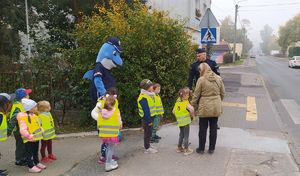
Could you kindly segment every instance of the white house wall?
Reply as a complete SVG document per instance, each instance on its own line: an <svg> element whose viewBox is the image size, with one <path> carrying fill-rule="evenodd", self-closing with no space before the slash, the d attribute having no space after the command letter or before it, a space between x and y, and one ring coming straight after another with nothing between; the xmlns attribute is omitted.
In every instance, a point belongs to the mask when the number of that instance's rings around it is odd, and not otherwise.
<svg viewBox="0 0 300 176"><path fill-rule="evenodd" d="M199 25L201 18L204 14L207 8L210 8L211 4L211 0L148 0L147 4L149 8L168 12L171 18L173 18L184 21L186 25L186 27L192 38L192 41L199 44L200 38L200 32ZM199 18L196 17L196 9L200 10L201 17Z"/></svg>

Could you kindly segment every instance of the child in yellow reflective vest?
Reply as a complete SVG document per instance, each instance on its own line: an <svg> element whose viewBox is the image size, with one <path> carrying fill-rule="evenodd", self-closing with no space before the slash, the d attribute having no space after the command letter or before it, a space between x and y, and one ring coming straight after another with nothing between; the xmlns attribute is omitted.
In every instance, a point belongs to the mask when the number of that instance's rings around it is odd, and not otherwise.
<svg viewBox="0 0 300 176"><path fill-rule="evenodd" d="M153 123L152 136L150 142L153 143L157 143L162 138L156 134L157 130L158 130L161 119L164 113L164 110L160 95L159 95L161 88L160 84L156 83L153 86L153 90L155 94L154 97L155 104L156 114L154 118Z"/></svg>
<svg viewBox="0 0 300 176"><path fill-rule="evenodd" d="M40 152L42 157L41 162L46 163L50 161L55 160L57 159L55 155L52 152L52 138L53 140L56 136L55 131L54 121L52 116L50 112L51 108L51 106L49 102L47 101L40 101L37 106L38 108L39 115L38 115L42 122L42 127L44 130L43 134L43 138L41 141L41 147ZM48 158L46 155L46 148L48 152Z"/></svg>
<svg viewBox="0 0 300 176"><path fill-rule="evenodd" d="M40 163L38 157L39 141L44 138L43 137L43 130L41 126L41 122L39 118L36 114L38 113L37 108L37 104L35 101L26 98L21 100L25 112L22 112L18 113L17 118L20 129L20 134L22 135L23 143L25 143L25 157L29 168L29 172L33 173L37 173L42 171L42 170L46 168L46 166Z"/></svg>
<svg viewBox="0 0 300 176"><path fill-rule="evenodd" d="M94 119L97 120L97 125L99 132L99 137L103 140L101 141L107 145L106 154L105 169L107 172L118 168L118 164L117 161L112 159L115 144L119 143L119 139L118 136L119 132L122 127L122 122L120 113L119 109L115 107L116 99L116 97L112 95L106 95L103 107L99 101L96 106L93 110L91 114Z"/></svg>
<svg viewBox="0 0 300 176"><path fill-rule="evenodd" d="M11 96L6 93L0 93L0 143L6 140L7 140L7 115L11 108ZM7 170L5 169L0 169L0 175L3 176L1 175L5 176L7 174ZM0 161L1 159L1 152L0 154Z"/></svg>
<svg viewBox="0 0 300 176"><path fill-rule="evenodd" d="M107 89L105 96L103 96L98 99L98 103L101 103L97 105L101 105L101 109L102 108L104 107L104 103L106 98L106 96L110 95L115 96L116 100L114 107L117 109L119 109L119 108L118 104L119 105L118 101L117 96L118 93L116 88L115 87L111 87ZM106 159L106 155L107 145L104 143L102 143L100 149L100 153L101 155L98 160L98 163L101 164L105 163ZM119 136L118 134L119 140L121 143L122 135L121 131L120 130L119 132ZM111 157L115 160L116 160L120 159L115 155L114 155Z"/></svg>
<svg viewBox="0 0 300 176"><path fill-rule="evenodd" d="M194 109L193 107L188 100L190 95L190 91L188 87L187 87L180 89L178 93L179 97L176 102L172 112L175 116L177 121L177 126L179 126L180 130L178 146L176 151L179 153L182 152L186 155L193 153L193 150L189 148L189 137L190 125L192 117L194 117ZM182 145L183 143L184 147L183 149Z"/></svg>

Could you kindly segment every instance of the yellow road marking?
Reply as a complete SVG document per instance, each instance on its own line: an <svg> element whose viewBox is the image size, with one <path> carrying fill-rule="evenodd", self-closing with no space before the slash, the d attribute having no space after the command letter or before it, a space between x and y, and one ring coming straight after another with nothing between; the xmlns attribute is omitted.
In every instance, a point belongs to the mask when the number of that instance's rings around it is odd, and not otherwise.
<svg viewBox="0 0 300 176"><path fill-rule="evenodd" d="M223 102L223 106L231 107L235 107L246 108L246 104L237 103L227 102Z"/></svg>
<svg viewBox="0 0 300 176"><path fill-rule="evenodd" d="M255 97L249 97L248 95L247 100L247 109L246 120L249 121L257 121L257 113L256 102Z"/></svg>

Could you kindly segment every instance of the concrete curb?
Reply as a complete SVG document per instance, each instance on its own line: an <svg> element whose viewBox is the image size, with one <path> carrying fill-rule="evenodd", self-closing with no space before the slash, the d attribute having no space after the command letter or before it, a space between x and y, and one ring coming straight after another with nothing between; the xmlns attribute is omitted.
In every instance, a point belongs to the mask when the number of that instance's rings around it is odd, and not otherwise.
<svg viewBox="0 0 300 176"><path fill-rule="evenodd" d="M97 136L98 134L98 132L96 131L93 131L89 132L83 132L77 133L61 134L57 135L56 139L73 138L80 137ZM143 129L141 128L128 128L120 130L123 132L130 131L139 131ZM165 124L160 127L165 127L176 124L176 122L172 122L172 123Z"/></svg>

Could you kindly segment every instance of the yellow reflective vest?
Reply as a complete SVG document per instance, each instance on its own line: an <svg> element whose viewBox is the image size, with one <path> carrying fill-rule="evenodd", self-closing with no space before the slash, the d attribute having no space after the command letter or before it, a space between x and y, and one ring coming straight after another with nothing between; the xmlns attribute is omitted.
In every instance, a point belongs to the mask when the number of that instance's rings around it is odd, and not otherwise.
<svg viewBox="0 0 300 176"><path fill-rule="evenodd" d="M37 116L41 119L42 125L43 131L44 129L43 136L43 140L48 140L52 139L56 137L55 130L54 121L52 116L50 112L49 113L45 114L47 113L41 113Z"/></svg>
<svg viewBox="0 0 300 176"><path fill-rule="evenodd" d="M30 113L30 114L23 112L18 114L18 123L19 121L19 124L22 119L26 124L28 128L29 133L33 135L33 141L37 141L43 139L43 130L41 126L41 122L38 116L34 114ZM22 135L23 143L27 143L28 141L28 139Z"/></svg>
<svg viewBox="0 0 300 176"><path fill-rule="evenodd" d="M15 101L12 106L10 113L10 118L9 116L8 121L12 116L14 112L17 108L20 109L20 112L25 112L25 110L22 104L20 103L22 102L16 101Z"/></svg>
<svg viewBox="0 0 300 176"><path fill-rule="evenodd" d="M163 115L164 114L164 110L163 105L161 99L161 98L157 93L154 97L155 102L156 114L157 115Z"/></svg>
<svg viewBox="0 0 300 176"><path fill-rule="evenodd" d="M0 141L5 141L7 138L7 122L6 115L4 113L0 112L0 116L2 116L2 121L0 121Z"/></svg>
<svg viewBox="0 0 300 176"><path fill-rule="evenodd" d="M120 129L120 123L118 117L118 116L120 113L119 109L115 109L115 110L110 118L103 118L100 112L98 115L97 125L99 132L99 137L117 137L119 133Z"/></svg>
<svg viewBox="0 0 300 176"><path fill-rule="evenodd" d="M142 117L144 117L144 112L140 103L140 99L141 101L144 97L146 99L150 110L150 116L155 116L156 114L156 107L155 103L154 98L153 98L150 96L146 94L140 93L140 94L137 101L138 105L139 113L140 117L144 118Z"/></svg>
<svg viewBox="0 0 300 176"><path fill-rule="evenodd" d="M177 126L185 126L191 123L191 120L189 111L187 110L187 106L189 103L189 101L187 100L182 101L179 99L178 99L175 104L174 109L173 107L173 112L176 118L177 122Z"/></svg>

